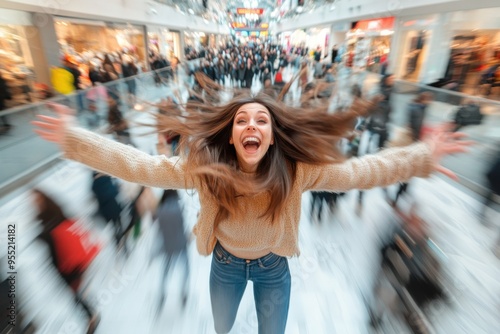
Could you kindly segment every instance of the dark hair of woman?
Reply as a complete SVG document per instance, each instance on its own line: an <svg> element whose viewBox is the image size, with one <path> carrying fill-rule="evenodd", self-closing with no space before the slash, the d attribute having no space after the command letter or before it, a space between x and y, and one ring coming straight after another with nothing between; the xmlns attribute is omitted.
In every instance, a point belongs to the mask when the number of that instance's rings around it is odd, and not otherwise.
<svg viewBox="0 0 500 334"><path fill-rule="evenodd" d="M270 203L264 214L274 220L279 214L285 201L292 189L297 163L321 164L344 161L335 144L353 127L353 122L358 115L365 114L374 104L370 102L361 100L355 102L348 112L328 114L328 103L306 109L288 106L282 101L292 82L290 80L276 100L263 92L253 96L249 90L236 91L230 102L226 104L216 105L194 102L184 105L184 115L175 117L169 112L156 115L158 130L163 131L175 131L181 135L180 151L186 163L187 173L195 181L200 181L200 186L206 187L218 200L219 208L216 223L234 214L238 209L237 196L251 196L264 191L269 193ZM230 143L234 118L239 108L248 103L258 103L266 107L270 113L275 145L271 145L266 154L259 164L256 173L249 175L239 170L235 148ZM210 92L214 86L213 82L201 73L196 73L198 80L208 96L214 96Z"/></svg>
<svg viewBox="0 0 500 334"><path fill-rule="evenodd" d="M34 189L33 192L38 197L40 201L38 201L39 205L37 217L41 222L44 230L44 232L50 232L56 227L67 219L62 210L60 206L51 198L43 192L37 189Z"/></svg>

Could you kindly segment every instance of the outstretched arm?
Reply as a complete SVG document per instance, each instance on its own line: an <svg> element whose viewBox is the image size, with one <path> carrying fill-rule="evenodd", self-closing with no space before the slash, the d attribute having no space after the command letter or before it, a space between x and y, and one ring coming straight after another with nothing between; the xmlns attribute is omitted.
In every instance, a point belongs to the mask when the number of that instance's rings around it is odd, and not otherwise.
<svg viewBox="0 0 500 334"><path fill-rule="evenodd" d="M413 177L428 177L433 171L438 171L451 178L456 179L456 174L440 165L440 160L446 155L465 151L470 142L459 140L466 135L459 133L452 133L443 128L434 132L425 142L412 145L405 148L397 148L384 150L380 153L375 155L368 155L361 158L350 159L342 163L316 166L304 165L302 174L304 190L312 189L343 192L352 189L368 189L379 186L387 186L399 182L406 181Z"/></svg>
<svg viewBox="0 0 500 334"><path fill-rule="evenodd" d="M190 183L186 184L183 164L176 158L168 158L164 156L151 156L132 147L121 144L80 128L72 126L75 122L70 109L63 105L53 104L49 106L57 113L57 117L38 115L39 121L32 122L38 128L34 131L44 139L55 143L59 145L66 158L80 162L100 172L128 181L148 186L172 189L192 188Z"/></svg>

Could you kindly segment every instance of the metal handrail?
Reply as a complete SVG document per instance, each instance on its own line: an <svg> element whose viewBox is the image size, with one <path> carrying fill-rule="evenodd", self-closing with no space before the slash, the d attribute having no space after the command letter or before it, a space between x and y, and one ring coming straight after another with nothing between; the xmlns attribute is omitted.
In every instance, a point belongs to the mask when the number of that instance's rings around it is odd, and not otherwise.
<svg viewBox="0 0 500 334"><path fill-rule="evenodd" d="M441 93L453 96L460 97L465 100L465 99L472 100L476 102L496 105L500 108L500 101L498 101L479 96L466 94L467 93L458 92L446 89L434 87L425 84L419 83L403 80L395 80L395 82L409 86L413 86L420 89L420 91L430 91L438 93Z"/></svg>

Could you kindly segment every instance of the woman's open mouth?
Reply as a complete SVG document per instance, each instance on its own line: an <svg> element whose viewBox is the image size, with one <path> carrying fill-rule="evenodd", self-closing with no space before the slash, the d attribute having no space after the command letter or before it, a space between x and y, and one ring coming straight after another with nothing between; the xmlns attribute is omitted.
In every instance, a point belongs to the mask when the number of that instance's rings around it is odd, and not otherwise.
<svg viewBox="0 0 500 334"><path fill-rule="evenodd" d="M260 146L260 141L258 138L254 137L247 137L243 140L242 144L246 152L251 153L255 153L258 149Z"/></svg>

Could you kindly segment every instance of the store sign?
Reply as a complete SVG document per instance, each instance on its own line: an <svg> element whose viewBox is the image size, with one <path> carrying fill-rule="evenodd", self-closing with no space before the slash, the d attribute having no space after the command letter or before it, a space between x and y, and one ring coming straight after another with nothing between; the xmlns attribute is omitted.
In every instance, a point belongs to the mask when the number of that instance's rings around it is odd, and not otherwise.
<svg viewBox="0 0 500 334"><path fill-rule="evenodd" d="M255 14L262 15L264 11L264 9L262 8L237 8L237 14L241 15L250 14Z"/></svg>
<svg viewBox="0 0 500 334"><path fill-rule="evenodd" d="M269 24L267 23L262 23L258 28L252 27L248 27L245 23L237 22L233 22L232 21L231 26L233 29L246 30L255 30L259 29L261 30L265 30L269 29Z"/></svg>
<svg viewBox="0 0 500 334"><path fill-rule="evenodd" d="M395 17L388 17L387 18L383 18L375 20L366 20L358 21L354 27L354 29L358 30L363 30L367 31L372 30L392 30L394 26Z"/></svg>
<svg viewBox="0 0 500 334"><path fill-rule="evenodd" d="M246 24L245 23L237 22L232 22L231 24L232 28L236 28L236 29L240 28L239 29L247 27L246 26Z"/></svg>
<svg viewBox="0 0 500 334"><path fill-rule="evenodd" d="M428 26L434 23L434 19L418 19L420 20L415 20L405 21L403 24L404 27L409 27L416 26L423 27Z"/></svg>

